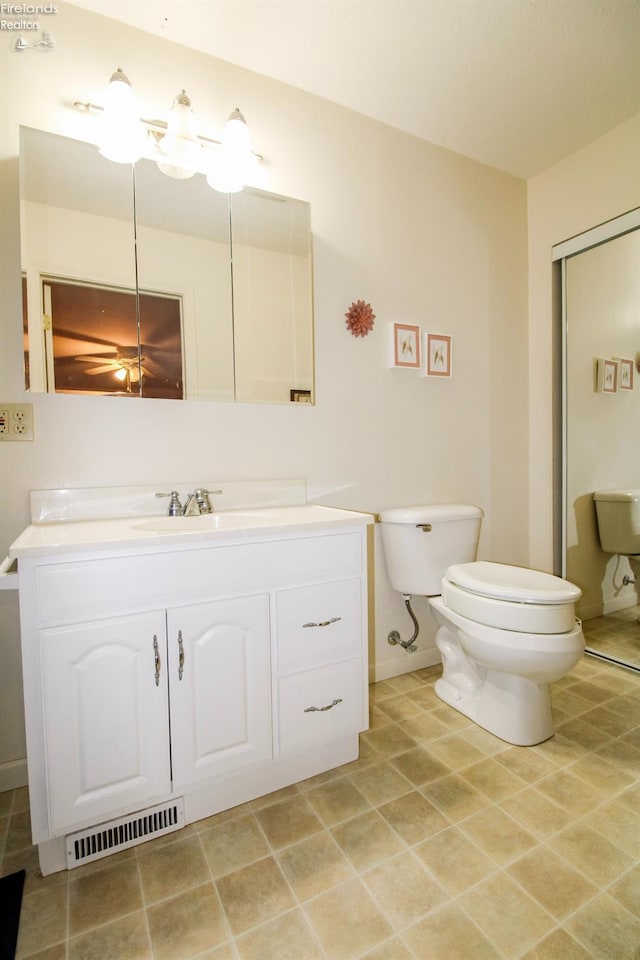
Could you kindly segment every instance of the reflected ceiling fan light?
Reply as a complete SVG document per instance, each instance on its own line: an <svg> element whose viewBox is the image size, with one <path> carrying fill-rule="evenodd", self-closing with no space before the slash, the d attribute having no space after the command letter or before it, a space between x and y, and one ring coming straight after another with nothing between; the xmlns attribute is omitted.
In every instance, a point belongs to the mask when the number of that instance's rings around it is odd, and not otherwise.
<svg viewBox="0 0 640 960"><path fill-rule="evenodd" d="M123 367L121 367L114 372L114 378L118 380L118 381L122 381L126 380L127 376L127 370Z"/></svg>
<svg viewBox="0 0 640 960"><path fill-rule="evenodd" d="M237 107L230 115L223 133L221 147L207 174L207 182L214 189L220 192L232 193L241 191L253 175L258 163L258 156L253 152L247 124L243 115Z"/></svg>
<svg viewBox="0 0 640 960"><path fill-rule="evenodd" d="M193 176L199 164L202 150L202 145L197 136L195 116L192 110L190 98L183 89L174 100L167 127L167 133L159 140L158 149L167 159L157 161L158 168L165 174L176 179L186 179Z"/></svg>
<svg viewBox="0 0 640 960"><path fill-rule="evenodd" d="M141 156L144 148L145 130L140 120L139 111L135 96L129 80L119 67L111 77L107 91L101 121L101 130L98 145L99 152L107 159L120 163L135 163Z"/></svg>

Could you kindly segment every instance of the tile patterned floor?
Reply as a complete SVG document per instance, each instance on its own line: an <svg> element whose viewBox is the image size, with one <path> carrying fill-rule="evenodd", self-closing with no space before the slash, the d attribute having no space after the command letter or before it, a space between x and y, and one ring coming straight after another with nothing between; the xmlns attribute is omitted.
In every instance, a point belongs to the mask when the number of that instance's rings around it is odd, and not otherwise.
<svg viewBox="0 0 640 960"><path fill-rule="evenodd" d="M534 748L511 747L475 726L436 698L432 687L439 670L431 668L378 683L371 688L372 727L363 737L359 761L100 862L43 879L38 877L29 832L26 790L0 795L0 874L28 868L17 956L50 960L456 960L635 960L640 957L640 675L585 657L570 675L553 687L556 736Z"/></svg>
<svg viewBox="0 0 640 960"><path fill-rule="evenodd" d="M640 669L640 606L631 606L616 612L591 619L583 622L583 631L585 635L587 646L599 652L630 664Z"/></svg>

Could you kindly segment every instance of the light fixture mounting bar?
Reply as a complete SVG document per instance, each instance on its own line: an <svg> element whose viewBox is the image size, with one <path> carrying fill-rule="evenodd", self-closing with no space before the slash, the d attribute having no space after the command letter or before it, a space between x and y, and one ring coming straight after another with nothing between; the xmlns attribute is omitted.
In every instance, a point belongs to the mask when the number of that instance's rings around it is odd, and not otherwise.
<svg viewBox="0 0 640 960"><path fill-rule="evenodd" d="M104 108L91 102L74 101L73 107L80 112L92 115L99 114L104 112ZM141 117L140 122L146 126L151 132L158 131L166 132L168 125L166 122L159 120L152 120ZM213 144L220 147L222 141L199 134L198 133L197 138L204 143ZM261 160L262 157L256 154Z"/></svg>

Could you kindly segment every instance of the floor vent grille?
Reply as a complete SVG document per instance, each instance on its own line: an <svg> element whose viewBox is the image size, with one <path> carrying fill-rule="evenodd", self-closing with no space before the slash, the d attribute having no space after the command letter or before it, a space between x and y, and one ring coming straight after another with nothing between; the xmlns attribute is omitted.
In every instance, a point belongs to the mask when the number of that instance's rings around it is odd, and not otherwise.
<svg viewBox="0 0 640 960"><path fill-rule="evenodd" d="M67 868L70 869L107 856L115 852L129 848L161 835L179 830L184 824L184 803L182 797L169 802L97 826L66 837L67 853Z"/></svg>

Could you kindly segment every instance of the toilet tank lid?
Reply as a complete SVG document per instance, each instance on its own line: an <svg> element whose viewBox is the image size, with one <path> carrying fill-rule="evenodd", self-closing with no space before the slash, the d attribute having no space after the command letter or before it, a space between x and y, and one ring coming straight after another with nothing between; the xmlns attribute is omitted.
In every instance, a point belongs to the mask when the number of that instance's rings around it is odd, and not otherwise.
<svg viewBox="0 0 640 960"><path fill-rule="evenodd" d="M625 501L635 501L640 500L640 489L627 488L604 491L596 491L593 495L594 501L610 501L614 502Z"/></svg>
<svg viewBox="0 0 640 960"><path fill-rule="evenodd" d="M452 565L446 571L445 578L462 589L475 594L501 600L524 603L562 604L578 601L582 593L578 587L568 581L550 574L535 570L488 561L476 561L471 563Z"/></svg>
<svg viewBox="0 0 640 960"><path fill-rule="evenodd" d="M417 524L454 521L464 519L478 519L483 516L483 512L479 507L466 504L428 504L424 505L410 506L399 508L391 508L380 511L379 515L381 522L403 524Z"/></svg>

